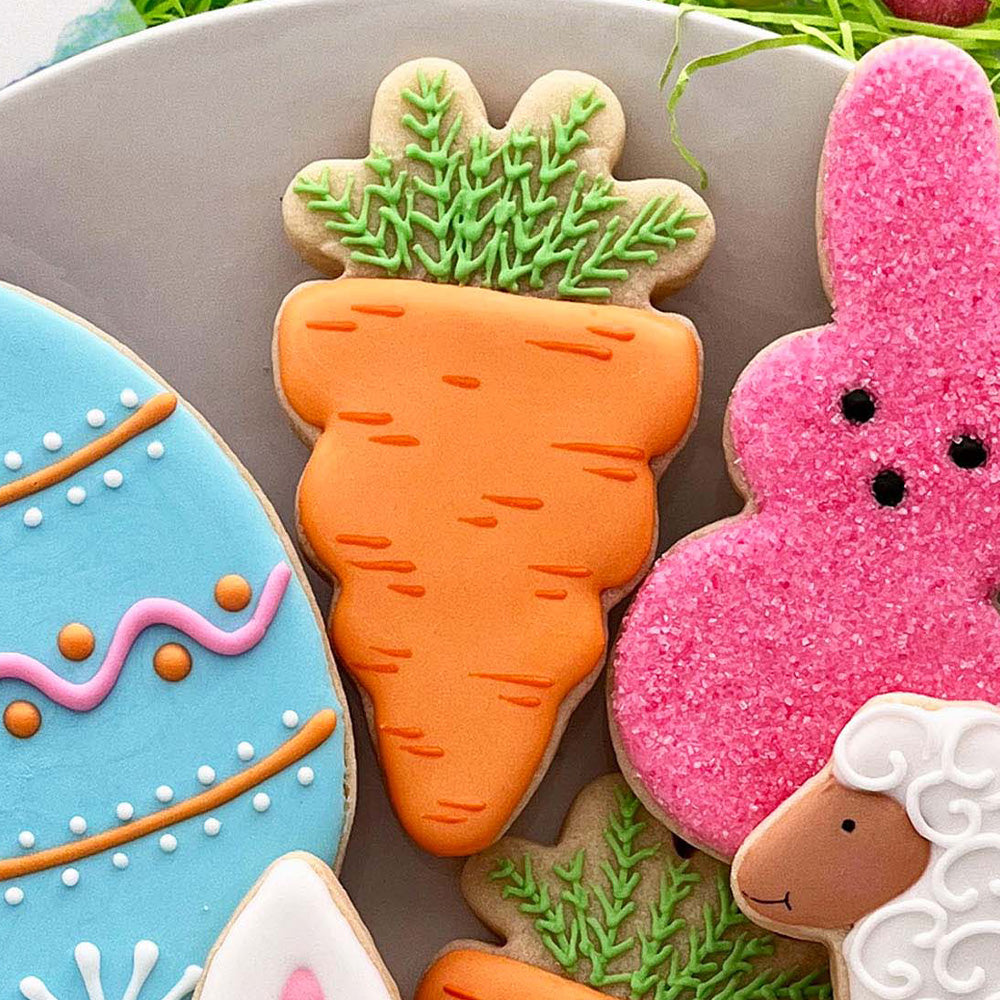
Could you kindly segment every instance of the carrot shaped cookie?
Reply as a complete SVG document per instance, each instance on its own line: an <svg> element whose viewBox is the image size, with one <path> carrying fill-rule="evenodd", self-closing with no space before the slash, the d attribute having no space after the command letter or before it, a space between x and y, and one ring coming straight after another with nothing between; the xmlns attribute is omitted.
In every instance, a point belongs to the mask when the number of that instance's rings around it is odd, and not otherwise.
<svg viewBox="0 0 1000 1000"><path fill-rule="evenodd" d="M693 424L700 389L700 345L689 321L650 309L650 297L678 288L693 276L710 248L714 228L706 206L688 188L669 180L618 182L610 175L623 143L624 113L608 87L580 73L554 72L528 88L503 131L491 130L481 100L464 71L453 63L427 59L401 66L384 81L376 96L369 158L313 162L294 178L283 201L290 240L308 261L341 278L306 283L289 294L275 322L275 370L279 393L301 434L314 447L298 492L299 529L309 556L338 586L330 626L336 652L362 688L387 785L401 822L421 847L440 855L472 854L496 840L520 811L544 772L569 715L601 670L606 648L606 614L647 568L657 537L655 483Z"/></svg>

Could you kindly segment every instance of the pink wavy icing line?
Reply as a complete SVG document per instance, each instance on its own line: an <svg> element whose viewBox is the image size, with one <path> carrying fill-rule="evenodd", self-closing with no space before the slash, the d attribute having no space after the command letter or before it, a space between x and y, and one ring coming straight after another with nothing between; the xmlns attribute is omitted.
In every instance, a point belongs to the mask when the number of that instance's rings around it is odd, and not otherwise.
<svg viewBox="0 0 1000 1000"><path fill-rule="evenodd" d="M252 616L245 624L231 632L223 630L183 603L169 598L144 598L132 605L121 618L103 661L91 679L82 683L70 682L33 657L15 652L0 652L0 680L11 679L23 681L63 707L78 712L91 711L103 702L114 688L136 639L147 628L158 624L173 627L212 652L228 656L241 655L261 641L266 634L281 604L291 576L291 568L280 562L270 572Z"/></svg>

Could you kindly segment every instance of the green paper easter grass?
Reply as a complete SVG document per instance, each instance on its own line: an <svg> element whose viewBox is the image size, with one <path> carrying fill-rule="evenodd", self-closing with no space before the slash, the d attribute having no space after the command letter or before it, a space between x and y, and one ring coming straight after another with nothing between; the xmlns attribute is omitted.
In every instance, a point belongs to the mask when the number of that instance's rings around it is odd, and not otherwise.
<svg viewBox="0 0 1000 1000"><path fill-rule="evenodd" d="M250 0L133 0L133 4L148 26L154 26L213 10L242 5Z"/></svg>
<svg viewBox="0 0 1000 1000"><path fill-rule="evenodd" d="M708 177L705 167L681 138L677 117L677 107L694 74L701 70L721 65L760 51L803 45L824 49L849 62L855 62L876 46L890 39L916 35L944 39L967 51L986 71L1000 106L1000 7L994 5L984 21L966 28L954 28L897 18L878 0L772 0L752 9L730 5L724 0L704 0L700 3L653 0L679 7L679 12L673 46L660 82L661 89L665 88L677 60L684 17L693 11L742 22L773 32L776 37L761 39L733 49L693 60L682 67L666 101L671 139L679 153L698 174L701 188L707 187Z"/></svg>
<svg viewBox="0 0 1000 1000"><path fill-rule="evenodd" d="M558 846L546 847L509 838L467 864L462 889L479 916L507 940L502 953L536 964L614 996L653 1000L831 1000L832 990L821 950L758 930L736 907L729 887L728 867L678 841L646 813L637 798L618 775L601 778L583 791L573 807Z"/></svg>

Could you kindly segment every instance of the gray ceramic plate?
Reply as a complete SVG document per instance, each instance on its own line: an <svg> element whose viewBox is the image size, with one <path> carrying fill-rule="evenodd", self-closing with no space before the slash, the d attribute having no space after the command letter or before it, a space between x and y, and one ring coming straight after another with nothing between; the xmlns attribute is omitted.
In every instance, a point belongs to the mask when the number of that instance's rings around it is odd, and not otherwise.
<svg viewBox="0 0 1000 1000"><path fill-rule="evenodd" d="M642 0L276 0L211 14L114 42L13 86L0 95L0 276L76 311L130 346L203 412L252 472L291 528L295 486L306 457L274 395L270 367L270 332L276 308L289 288L315 274L286 246L281 229L278 198L296 168L322 155L364 156L372 95L382 76L401 61L429 53L457 59L470 71L498 125L529 82L553 68L579 68L605 79L625 104L629 130L620 176L672 175L694 182L669 142L659 79L674 33L675 9ZM707 196L718 221L718 244L700 278L671 305L694 319L705 344L705 391L698 429L665 478L661 546L739 506L727 480L720 442L724 404L737 374L758 349L781 334L823 322L828 314L815 263L813 212L815 176L828 112L847 66L814 50L792 49L761 54L697 75L680 107L683 135L705 161L712 181ZM356 695L351 696L359 753L359 807L342 877L406 997L436 950L457 936L488 937L463 904L457 889L458 862L427 858L404 838L386 801ZM605 722L603 690L599 684L578 709L547 777L513 832L553 840L566 808L585 782L615 765ZM684 58L735 46L759 35L749 28L715 19L693 18L685 25ZM321 606L329 590L317 584Z"/></svg>

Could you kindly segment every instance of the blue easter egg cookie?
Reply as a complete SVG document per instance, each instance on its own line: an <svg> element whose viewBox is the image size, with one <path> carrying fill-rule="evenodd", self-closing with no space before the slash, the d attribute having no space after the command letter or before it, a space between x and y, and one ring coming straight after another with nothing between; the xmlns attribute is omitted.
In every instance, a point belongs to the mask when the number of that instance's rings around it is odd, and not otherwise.
<svg viewBox="0 0 1000 1000"><path fill-rule="evenodd" d="M349 831L353 804L353 752L343 694L319 615L290 542L248 474L196 413L127 350L84 322L14 287L0 284L0 671L0 1000L178 1000L193 991L213 942L261 871L287 851L304 851L336 863Z"/></svg>

